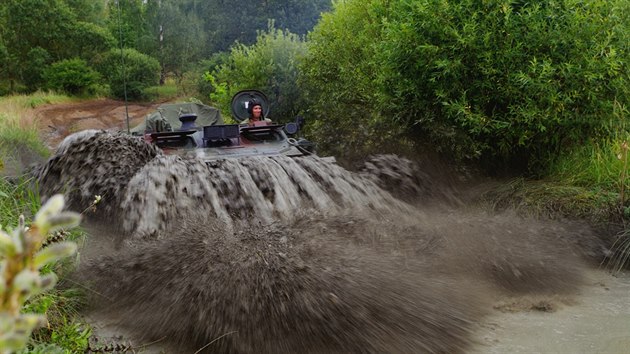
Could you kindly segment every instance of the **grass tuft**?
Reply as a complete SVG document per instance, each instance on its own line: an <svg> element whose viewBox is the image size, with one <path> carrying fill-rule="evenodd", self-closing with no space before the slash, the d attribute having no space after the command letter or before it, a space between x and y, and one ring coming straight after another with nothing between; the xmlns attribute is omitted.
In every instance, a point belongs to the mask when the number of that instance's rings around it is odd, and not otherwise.
<svg viewBox="0 0 630 354"><path fill-rule="evenodd" d="M619 273L629 265L630 265L630 229L625 229L617 234L614 243L611 248L611 255L606 262L606 266L614 273Z"/></svg>
<svg viewBox="0 0 630 354"><path fill-rule="evenodd" d="M502 210L508 208L514 209L523 214L536 217L555 218L561 217L586 219L596 223L614 221L619 221L623 216L618 202L620 193L599 188L589 188L578 186L573 186L551 181L535 181L518 178L503 184L484 195L482 199L491 204L494 210Z"/></svg>
<svg viewBox="0 0 630 354"><path fill-rule="evenodd" d="M72 100L71 98L51 92L38 92L28 95L17 95L0 97L0 172L5 167L11 164L9 160L20 160L30 153L45 157L49 154L48 150L40 140L36 122L32 110L40 105L67 102Z"/></svg>
<svg viewBox="0 0 630 354"><path fill-rule="evenodd" d="M30 110L45 104L52 104L70 102L74 100L70 97L52 92L46 92L38 91L28 95L16 95L0 97L0 112L4 116L0 118L0 126L8 125L17 126L22 128L35 127L34 117L31 117L26 113Z"/></svg>
<svg viewBox="0 0 630 354"><path fill-rule="evenodd" d="M585 187L591 189L599 189L611 191L620 191L627 190L630 185L627 172L627 145L630 138L630 134L626 133L614 139L608 139L597 142L591 141L569 154L563 156L553 163L549 173L550 179L564 185Z"/></svg>

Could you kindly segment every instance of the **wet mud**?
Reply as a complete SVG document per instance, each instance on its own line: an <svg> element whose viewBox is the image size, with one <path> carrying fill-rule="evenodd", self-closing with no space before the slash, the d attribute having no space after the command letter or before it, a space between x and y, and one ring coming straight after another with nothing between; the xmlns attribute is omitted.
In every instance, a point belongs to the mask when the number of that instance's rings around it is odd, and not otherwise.
<svg viewBox="0 0 630 354"><path fill-rule="evenodd" d="M558 298L568 305L588 281L583 274L604 256L607 249L594 230L584 224L523 218L512 213L491 213L466 206L452 187L431 179L408 161L389 155L355 173L316 158L254 158L208 162L165 155L147 147L135 156L136 143L113 133L92 133L67 139L39 174L44 196L71 186L69 196L72 208L83 209L95 193L111 195L100 213L87 221L90 235L76 279L90 289L92 310L106 314L141 342L161 341L178 352L238 353L421 352L456 353L470 351L481 343L477 335L480 324L497 310L515 308L520 298L538 299L530 306L553 311L546 299ZM94 173L104 162L112 167L107 174Z"/></svg>

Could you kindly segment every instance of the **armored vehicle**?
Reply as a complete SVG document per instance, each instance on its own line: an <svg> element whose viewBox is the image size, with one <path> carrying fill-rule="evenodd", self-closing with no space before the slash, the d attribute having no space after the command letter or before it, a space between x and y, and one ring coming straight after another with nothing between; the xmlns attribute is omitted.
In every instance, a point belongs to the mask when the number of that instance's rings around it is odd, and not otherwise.
<svg viewBox="0 0 630 354"><path fill-rule="evenodd" d="M262 92L255 90L246 90L236 93L231 102L232 117L239 123L225 125L218 109L203 104L193 103L166 104L159 107L157 111L147 116L144 123L132 130L134 134L143 135L146 142L157 145L166 153L199 157L206 160L251 156L271 156L275 155L298 156L308 155L314 152L314 145L305 139L297 139L292 136L298 134L304 120L298 117L295 122L276 124L269 119L249 124L249 109L253 102L261 105L264 118L269 116L269 100Z"/></svg>

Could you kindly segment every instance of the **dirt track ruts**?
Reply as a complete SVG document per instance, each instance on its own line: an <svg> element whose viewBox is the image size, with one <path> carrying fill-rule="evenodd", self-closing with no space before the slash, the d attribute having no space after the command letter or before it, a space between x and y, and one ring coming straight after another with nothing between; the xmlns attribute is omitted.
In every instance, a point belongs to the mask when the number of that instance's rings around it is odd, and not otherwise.
<svg viewBox="0 0 630 354"><path fill-rule="evenodd" d="M33 115L44 142L49 148L53 149L68 135L81 130L88 129L121 130L126 130L126 110L124 102L110 99L99 99L73 103L43 105L34 110ZM129 103L127 107L131 127L140 124L146 115L156 109L163 102L155 102L151 103Z"/></svg>

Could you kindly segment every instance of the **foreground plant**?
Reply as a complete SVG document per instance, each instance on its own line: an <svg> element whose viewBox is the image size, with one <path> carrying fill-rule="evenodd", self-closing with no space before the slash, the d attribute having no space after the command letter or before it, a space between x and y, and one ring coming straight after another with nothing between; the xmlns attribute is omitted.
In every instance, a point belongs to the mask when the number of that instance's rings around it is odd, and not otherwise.
<svg viewBox="0 0 630 354"><path fill-rule="evenodd" d="M45 316L38 314L22 314L21 311L26 301L33 296L51 289L55 286L57 279L55 273L41 274L40 270L47 265L58 261L75 253L78 246L73 242L61 242L42 248L48 234L63 228L69 228L77 226L80 221L80 215L75 212L63 212L64 200L63 195L55 195L45 204L35 216L34 221L30 227L26 227L24 217L20 215L19 226L9 233L0 229L0 353L10 353L24 348L34 329L45 326L47 322Z"/></svg>

